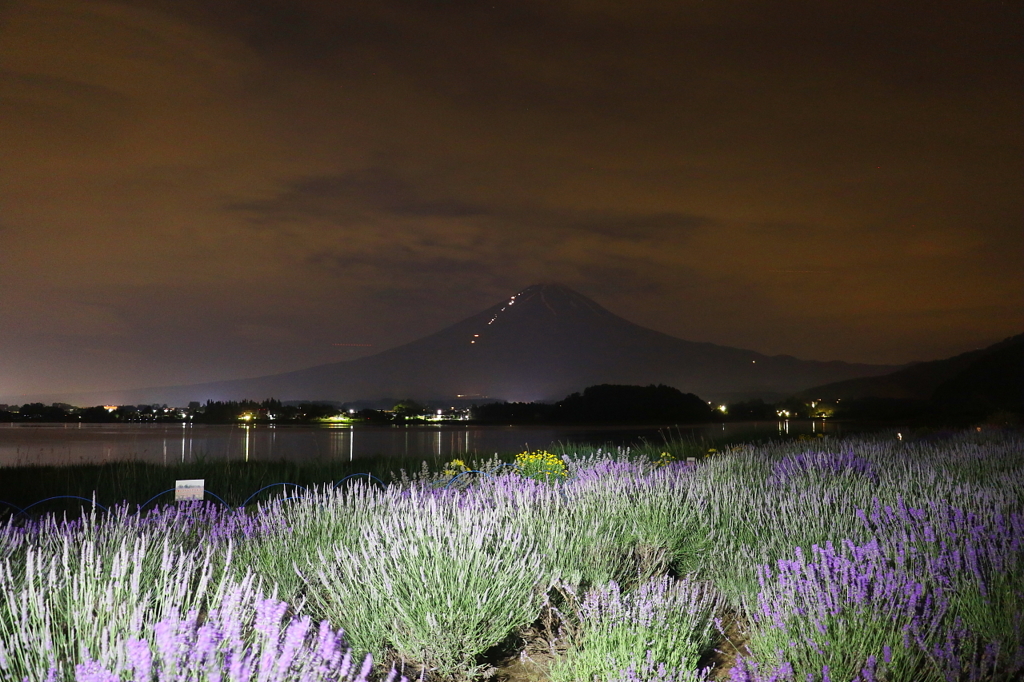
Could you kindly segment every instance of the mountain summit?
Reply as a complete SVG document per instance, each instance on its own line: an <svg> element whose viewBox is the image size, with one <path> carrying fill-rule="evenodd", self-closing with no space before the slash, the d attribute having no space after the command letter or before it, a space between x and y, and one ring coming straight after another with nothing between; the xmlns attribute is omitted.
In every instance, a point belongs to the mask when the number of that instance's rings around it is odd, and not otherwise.
<svg viewBox="0 0 1024 682"><path fill-rule="evenodd" d="M629 322L568 287L557 284L537 284L524 289L480 313L419 340L362 358L267 377L170 388L132 391L122 397L134 401L180 402L186 400L266 398L350 401L390 397L425 399L461 397L481 399L524 401L556 399L594 384L664 384L711 399L744 396L777 396L833 381L884 374L893 370L894 366L805 361L788 356L768 356L752 351L682 340Z"/></svg>

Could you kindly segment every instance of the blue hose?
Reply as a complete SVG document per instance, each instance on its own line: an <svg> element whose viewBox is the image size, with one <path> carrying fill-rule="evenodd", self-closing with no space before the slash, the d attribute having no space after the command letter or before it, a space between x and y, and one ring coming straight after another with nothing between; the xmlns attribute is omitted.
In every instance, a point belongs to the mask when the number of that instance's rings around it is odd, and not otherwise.
<svg viewBox="0 0 1024 682"><path fill-rule="evenodd" d="M267 485L250 495L240 506L240 508L244 508L250 500L261 492L269 488L276 486L293 486L297 488L300 488L305 491L306 487L296 484L280 482ZM291 500L295 498L287 498Z"/></svg>
<svg viewBox="0 0 1024 682"><path fill-rule="evenodd" d="M28 506L21 511L26 514L28 510L37 505L50 501L60 499L77 499L92 503L94 507L98 507L106 512L109 511L106 507L91 499L72 495L65 495L61 496L55 496L38 501Z"/></svg>
<svg viewBox="0 0 1024 682"><path fill-rule="evenodd" d="M373 475L369 473L355 473L347 476L337 482L331 489L336 489L343 483L347 480L357 476L368 476L368 481L371 479L377 481L382 487L387 488L386 484L380 479Z"/></svg>

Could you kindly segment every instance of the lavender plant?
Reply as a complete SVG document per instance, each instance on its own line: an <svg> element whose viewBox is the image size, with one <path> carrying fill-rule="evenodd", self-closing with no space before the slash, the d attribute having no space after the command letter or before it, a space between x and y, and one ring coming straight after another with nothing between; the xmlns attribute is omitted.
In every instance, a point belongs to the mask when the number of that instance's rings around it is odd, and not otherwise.
<svg viewBox="0 0 1024 682"><path fill-rule="evenodd" d="M846 541L841 549L814 546L809 561L797 547L795 560L778 562L777 572L764 565L749 649L776 674L787 670L798 677L826 670L839 679L873 679L872 674L895 680L977 680L1000 676L1011 677L1024 671L1024 642L1019 625L1024 594L1019 576L1023 562L1024 518L998 515L994 527L981 523L978 517L945 504L934 503L929 509L881 505L877 501L871 512L858 513L864 524L878 536L864 546Z"/></svg>
<svg viewBox="0 0 1024 682"><path fill-rule="evenodd" d="M958 659L966 668L973 659L984 660L993 655L986 667L1024 669L1024 664L1013 661L1024 660L1024 635L1021 630L1021 617L1024 613L1024 514L989 511L968 512L945 501L933 501L925 508L909 507L899 499L896 505L883 505L876 499L871 511L858 510L858 518L879 538L878 543L894 565L945 589L950 599L950 639L934 657L934 661ZM921 648L934 650L935 642L918 641ZM954 657L953 648L960 652Z"/></svg>
<svg viewBox="0 0 1024 682"><path fill-rule="evenodd" d="M956 440L937 446L876 439L844 441L840 446L827 438L815 444L817 453L824 444L835 456L854 451L860 467L875 474L877 478L842 469L846 474L817 469L792 477L787 485L777 485L780 463L793 462L803 451L800 444L784 443L743 450L702 464L691 484L691 495L708 499L709 520L715 540L715 553L706 555L705 569L738 609L744 599L751 602L758 592L757 566L789 557L796 545L808 551L812 545L847 540L864 544L874 536L857 520L856 509L869 509L876 498L891 506L901 499L914 506L927 506L931 500L967 499L978 512L989 515L1014 509L1021 511L1021 497L1016 493L1024 491L1024 469L1021 465L1019 440L986 445L995 475L968 466L960 473L960 461L976 461L979 455L968 434L965 442ZM826 456L816 455L818 461L828 461ZM782 472L794 466L782 464Z"/></svg>
<svg viewBox="0 0 1024 682"><path fill-rule="evenodd" d="M655 469L647 462L632 462L614 459L591 459L585 464L569 462L575 476L563 487L560 507L544 515L547 519L556 518L563 537L555 551L554 558L564 581L576 585L602 584L612 580L635 585L672 567L678 573L686 573L709 540L709 526L705 499L689 495L691 471L678 466Z"/></svg>
<svg viewBox="0 0 1024 682"><path fill-rule="evenodd" d="M809 558L797 547L794 560L780 560L775 571L769 566L762 567L757 607L751 613L753 624L748 647L757 661L779 670L790 670L801 680L806 674L817 675L825 668L837 679L856 679L865 665L867 654L886 658L882 673L892 679L923 679L928 671L925 654L912 644L915 640L932 641L943 629L949 601L941 588L924 584L903 569L891 565L876 543L860 546L848 542L839 550L830 544L813 547Z"/></svg>
<svg viewBox="0 0 1024 682"><path fill-rule="evenodd" d="M215 608L202 615L194 610L184 615L172 614L153 625L151 639L134 636L114 638L95 659L90 656L75 666L75 682L118 682L125 680L144 682L157 679L161 682L251 682L262 681L285 682L368 682L372 668L372 657L356 658L344 640L342 632L332 629L325 620L315 627L308 616L290 617L288 603L272 598L263 599L249 579L226 590Z"/></svg>
<svg viewBox="0 0 1024 682"><path fill-rule="evenodd" d="M546 544L485 499L469 493L432 494L413 489L398 493L386 492L374 522L359 526L359 536L352 545L335 545L319 552L319 567L307 577L310 610L347 630L356 649L373 652L380 658L395 657L421 664L440 676L471 675L478 669L474 658L538 616L544 594L553 578L544 557Z"/></svg>
<svg viewBox="0 0 1024 682"><path fill-rule="evenodd" d="M639 568L633 558L638 536L638 520L632 516L633 504L638 497L638 484L631 474L592 476L584 470L581 477L563 488L564 497L552 501L553 506L548 513L535 515L537 528L546 528L556 539L551 556L556 571L564 582L580 586L600 584L617 579L636 582ZM665 549L652 544L648 549L647 563L654 562L651 571L666 564Z"/></svg>
<svg viewBox="0 0 1024 682"><path fill-rule="evenodd" d="M24 528L14 525L13 521L13 517L9 517L6 521L0 524L0 560L5 559L18 551L25 541L26 532Z"/></svg>
<svg viewBox="0 0 1024 682"><path fill-rule="evenodd" d="M611 582L588 592L576 609L578 628L567 655L553 665L550 672L553 682L603 682L622 678L644 680L697 680L706 678L707 670L697 670L698 661L711 645L715 615L722 605L710 584L687 579L677 581L665 576L645 583L633 592L624 592L617 583ZM571 586L562 586L571 593Z"/></svg>
<svg viewBox="0 0 1024 682"><path fill-rule="evenodd" d="M384 497L382 489L378 486L358 480L336 490L328 486L311 489L301 501L278 507L275 513L282 517L281 526L274 532L257 533L238 544L234 573L235 579L240 579L250 568L278 589L278 596L300 609L304 601L307 585L302 575L310 575L318 569L318 552L334 546L351 546L357 541L360 527L373 524L380 515Z"/></svg>
<svg viewBox="0 0 1024 682"><path fill-rule="evenodd" d="M213 549L185 550L141 532L135 538L123 537L117 545L102 546L91 540L80 541L68 534L60 538L55 552L29 546L20 557L7 557L0 565L0 668L11 679L44 679L53 669L62 680L75 660L98 655L114 638L147 632L150 624L181 610L201 610L218 591L222 576L221 563L231 563L230 550L216 562Z"/></svg>
<svg viewBox="0 0 1024 682"><path fill-rule="evenodd" d="M857 455L852 449L839 453L815 451L801 452L785 456L773 465L773 474L771 480L775 485L783 485L794 482L805 476L829 477L852 476L861 476L877 486L879 482L879 475L870 461Z"/></svg>
<svg viewBox="0 0 1024 682"><path fill-rule="evenodd" d="M609 682L704 682L711 679L709 668L702 668L695 671L681 667L674 669L656 661L652 650L647 650L643 663L637 664L632 663L624 669L620 670L609 676Z"/></svg>
<svg viewBox="0 0 1024 682"><path fill-rule="evenodd" d="M694 473L691 469L677 464L651 471L639 481L635 496L630 500L632 509L629 515L636 524L636 549L653 548L664 550L664 564L650 567L645 573L641 569L641 579L659 574L670 568L678 575L690 574L699 568L703 560L712 550L714 540L709 519L709 499L692 493Z"/></svg>

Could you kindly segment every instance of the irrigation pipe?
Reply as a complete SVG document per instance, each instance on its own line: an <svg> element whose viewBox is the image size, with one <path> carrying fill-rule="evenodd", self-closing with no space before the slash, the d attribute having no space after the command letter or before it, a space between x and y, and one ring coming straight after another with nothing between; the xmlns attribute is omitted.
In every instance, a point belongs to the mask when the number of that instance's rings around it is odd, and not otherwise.
<svg viewBox="0 0 1024 682"><path fill-rule="evenodd" d="M24 512L25 510L11 503L1 500L0 499L0 504L6 505L8 507L15 509L17 509L19 514Z"/></svg>
<svg viewBox="0 0 1024 682"><path fill-rule="evenodd" d="M253 493L241 504L239 508L244 508L248 503L252 499L261 492L270 488L277 486L293 486L297 488L301 488L304 492L307 488L298 484L280 482L267 485ZM296 498L287 498L291 500Z"/></svg>
<svg viewBox="0 0 1024 682"><path fill-rule="evenodd" d="M50 501L60 499L76 499L86 501L92 503L94 507L98 507L105 512L109 512L108 508L100 504L93 499L81 497L82 496L66 495L56 496L44 499L27 506L21 511L26 514L28 510L37 505Z"/></svg>
<svg viewBox="0 0 1024 682"><path fill-rule="evenodd" d="M172 488L159 493L148 500L138 508L138 513L141 513L142 509L146 507L149 503L161 496L176 490L175 488Z"/></svg>
<svg viewBox="0 0 1024 682"><path fill-rule="evenodd" d="M450 485L463 476L474 473L482 474L496 480L496 478L494 475L487 472L476 470L471 470L462 472L453 477L442 489L447 490Z"/></svg>
<svg viewBox="0 0 1024 682"><path fill-rule="evenodd" d="M338 481L332 488L332 490L336 490L339 486L347 480L357 476L368 476L368 481L371 479L377 481L382 487L387 488L387 486L382 480L375 476L369 473L355 473L347 476Z"/></svg>

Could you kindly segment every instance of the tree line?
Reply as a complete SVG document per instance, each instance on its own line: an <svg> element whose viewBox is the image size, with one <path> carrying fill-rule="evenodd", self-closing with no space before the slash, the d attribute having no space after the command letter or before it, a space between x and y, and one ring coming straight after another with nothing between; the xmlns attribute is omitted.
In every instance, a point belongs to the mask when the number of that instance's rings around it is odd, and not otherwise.
<svg viewBox="0 0 1024 682"><path fill-rule="evenodd" d="M204 404L192 401L187 408L170 407L165 404L78 407L63 403L28 403L21 405L0 405L0 421L10 422L103 423L136 422L184 422L217 424L235 423L248 417L248 421L261 422L306 423L337 415L340 409L333 404L318 402L305 402L294 404L284 404L279 400L271 398L265 400L217 401L209 400Z"/></svg>
<svg viewBox="0 0 1024 682"><path fill-rule="evenodd" d="M475 421L495 423L705 423L713 420L713 407L692 393L684 393L673 387L662 385L641 386L602 384L589 387L583 391L574 393L553 404L544 403L498 402L477 406L472 409L472 416Z"/></svg>

